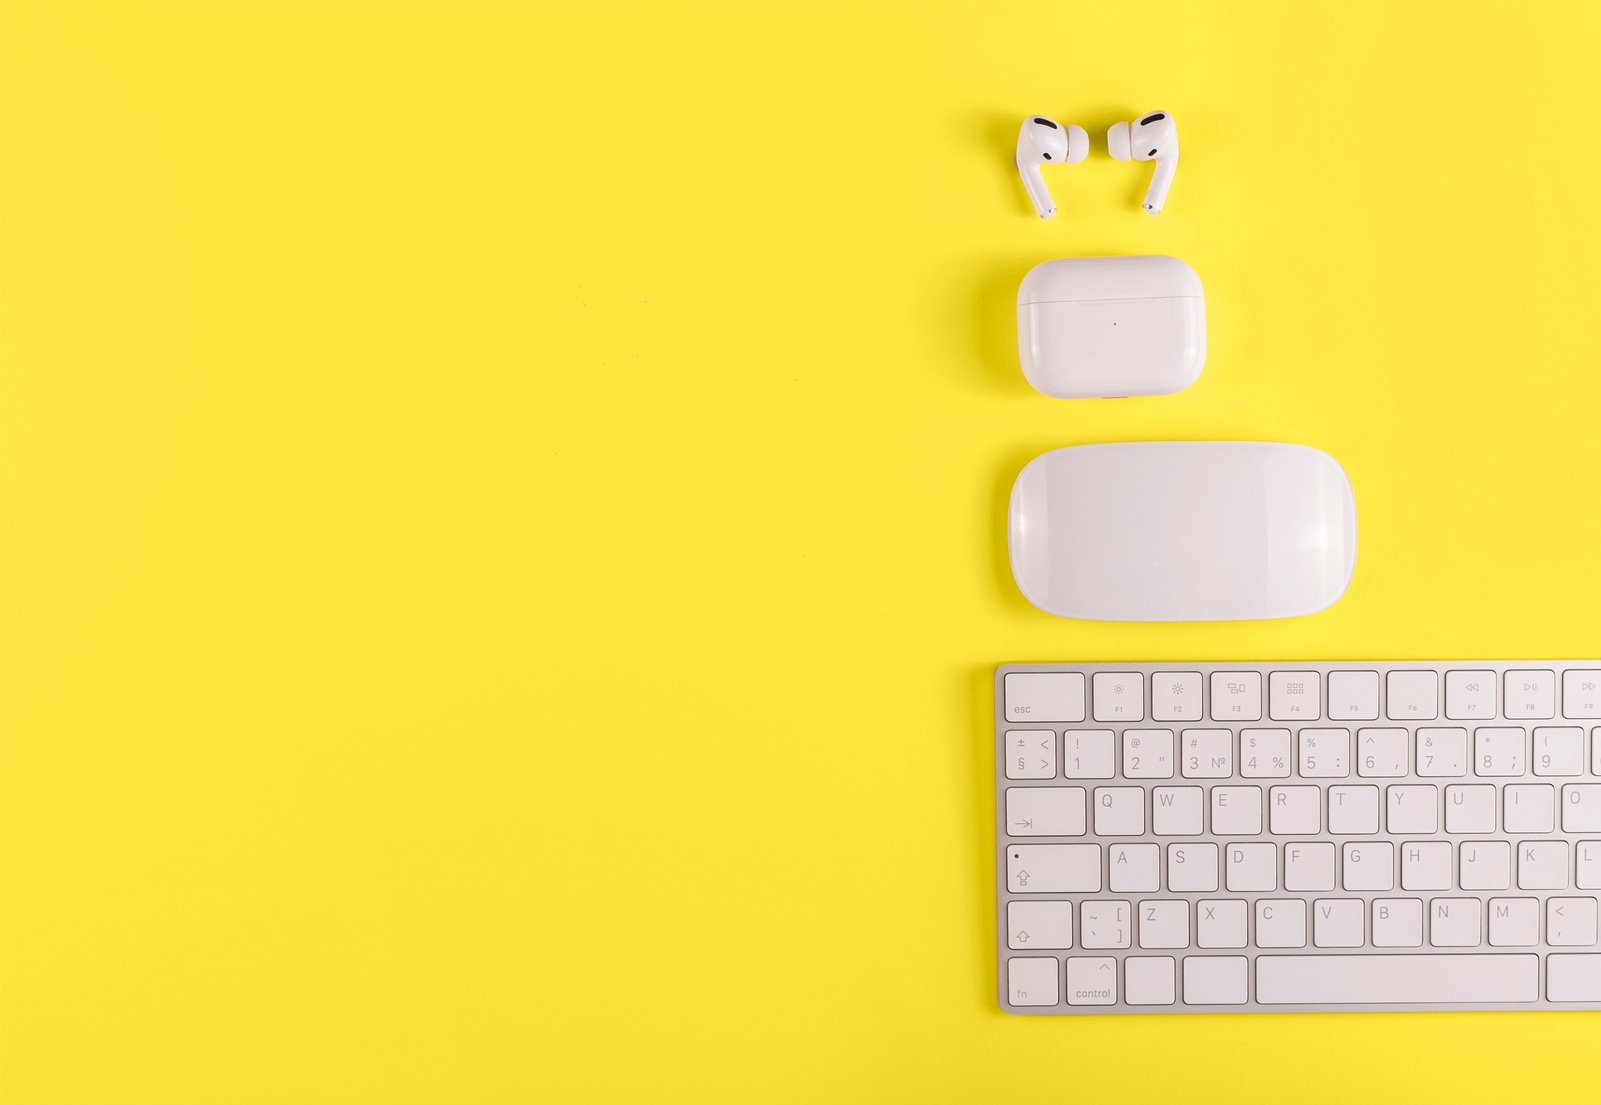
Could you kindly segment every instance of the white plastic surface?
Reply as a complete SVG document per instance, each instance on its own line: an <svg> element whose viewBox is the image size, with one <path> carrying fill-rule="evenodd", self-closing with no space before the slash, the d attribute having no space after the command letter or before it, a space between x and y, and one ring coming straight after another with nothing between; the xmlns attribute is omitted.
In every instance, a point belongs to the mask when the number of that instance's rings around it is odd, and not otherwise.
<svg viewBox="0 0 1601 1105"><path fill-rule="evenodd" d="M1291 617L1322 611L1344 595L1354 571L1358 541L1353 491L1342 467L1326 452L1300 445L1253 442L1152 442L1076 446L1052 451L1028 463L1014 483L1009 512L1009 550L1013 575L1024 596L1038 608L1061 617L1119 621L1200 621Z"/></svg>
<svg viewBox="0 0 1601 1105"><path fill-rule="evenodd" d="M1445 687L1451 670L1519 689L1528 671L1548 673L1556 687L1601 670L1596 658L1437 662L1408 660L1005 664L995 671L997 946L1002 1007L1032 1015L1379 1009L1601 1009L1601 764L1589 756L1601 727L1509 724L1499 700L1488 715L1462 725L1401 721L1430 686ZM1035 778L1011 780L1017 710L1048 688L1070 688L1073 722L1028 723L1030 750L1059 765ZM1214 719L1269 712L1274 691L1318 698L1300 712L1315 719L1271 728L1261 721ZM1200 720L1104 722L1102 716L1156 718L1161 700L1187 697L1198 691ZM1333 717L1352 686L1360 686L1363 721ZM1445 779L1425 772L1448 736L1455 768ZM1486 729L1495 735L1488 765L1465 756ZM1524 733L1513 758L1503 763L1505 733ZM1021 996L1008 981L1037 969ZM1019 961L1054 957L1054 972ZM1344 764L1324 757L1348 749ZM1177 771L1160 761L1177 753Z"/></svg>
<svg viewBox="0 0 1601 1105"><path fill-rule="evenodd" d="M1201 282L1193 268L1179 258L1161 255L1057 259L1035 266L1021 282L1017 301L1020 362L1026 379L1044 394L1061 398L1102 398L1168 394L1185 389L1198 378L1206 358L1205 298Z"/></svg>

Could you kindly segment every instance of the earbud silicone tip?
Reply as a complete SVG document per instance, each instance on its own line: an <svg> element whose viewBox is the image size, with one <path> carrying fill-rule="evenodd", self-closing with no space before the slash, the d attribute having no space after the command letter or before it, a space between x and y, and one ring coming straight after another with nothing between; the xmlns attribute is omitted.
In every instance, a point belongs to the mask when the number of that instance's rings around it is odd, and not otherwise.
<svg viewBox="0 0 1601 1105"><path fill-rule="evenodd" d="M1065 159L1066 163L1076 163L1081 162L1087 158L1089 151L1089 140L1086 131L1081 127L1069 124L1066 128L1067 136L1067 154Z"/></svg>
<svg viewBox="0 0 1601 1105"><path fill-rule="evenodd" d="M1113 125L1108 131L1108 150L1111 157L1121 161L1128 161L1132 159L1130 132L1129 122L1120 122Z"/></svg>

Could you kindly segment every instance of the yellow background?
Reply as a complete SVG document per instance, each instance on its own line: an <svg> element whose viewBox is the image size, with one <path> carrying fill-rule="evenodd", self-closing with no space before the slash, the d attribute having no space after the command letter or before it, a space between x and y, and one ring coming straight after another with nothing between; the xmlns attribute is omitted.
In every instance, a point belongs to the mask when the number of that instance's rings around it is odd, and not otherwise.
<svg viewBox="0 0 1601 1105"><path fill-rule="evenodd" d="M1597 6L1145 4L1116 6L5 5L0 11L0 568L3 572L0 1094L6 1102L500 1102L1595 1101L1601 1093L1597 1013L1013 1018L994 999L991 672L1000 661L1111 659L1557 657L1601 654ZM1073 443L1193 437L1308 442L1339 457L1357 489L1362 550L1349 596L1323 615L1272 623L1161 626L1073 623L1035 612L1009 581L1002 521L1011 478L1036 453ZM1208 289L1211 356L1198 384L1176 397L1068 403L1033 393L1016 366L1013 295L1025 270L1048 257L1144 251L1187 258ZM1034 218L1010 162L1019 118L1033 110L1089 129L1090 161L1046 171L1062 214ZM1137 210L1151 168L1108 160L1105 127L1154 107L1179 119L1184 159L1163 215Z"/></svg>

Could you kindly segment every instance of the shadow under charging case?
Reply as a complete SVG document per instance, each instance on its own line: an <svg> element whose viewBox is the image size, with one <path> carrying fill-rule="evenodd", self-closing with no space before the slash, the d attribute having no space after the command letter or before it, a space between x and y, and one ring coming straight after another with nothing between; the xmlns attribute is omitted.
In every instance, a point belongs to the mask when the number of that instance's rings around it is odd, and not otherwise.
<svg viewBox="0 0 1601 1105"><path fill-rule="evenodd" d="M1184 390L1199 377L1206 355L1205 301L1201 281L1192 267L1179 258L1161 255L1052 259L1033 268L1022 280L1017 299L1019 350L1023 373L1034 387L1048 396L1064 398L1104 398L1168 394Z"/></svg>

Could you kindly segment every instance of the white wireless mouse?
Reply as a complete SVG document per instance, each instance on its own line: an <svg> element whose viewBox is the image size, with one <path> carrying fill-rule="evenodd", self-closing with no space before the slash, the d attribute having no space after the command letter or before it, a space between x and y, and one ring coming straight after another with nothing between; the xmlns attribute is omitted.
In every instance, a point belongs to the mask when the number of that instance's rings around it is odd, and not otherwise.
<svg viewBox="0 0 1601 1105"><path fill-rule="evenodd" d="M1012 491L1008 518L1011 568L1023 595L1038 608L1061 617L1118 621L1194 621L1280 618L1311 614L1334 604L1348 588L1356 564L1357 534L1354 495L1346 472L1330 454L1308 446L1257 442L1154 442L1086 445L1059 449L1034 458L1021 472Z"/></svg>

